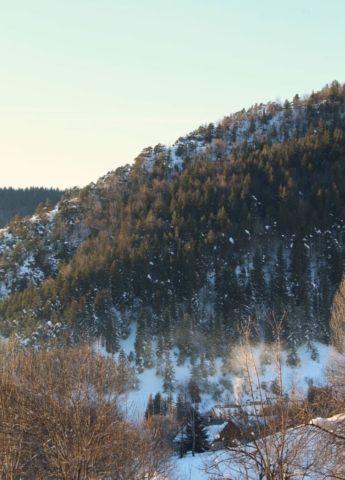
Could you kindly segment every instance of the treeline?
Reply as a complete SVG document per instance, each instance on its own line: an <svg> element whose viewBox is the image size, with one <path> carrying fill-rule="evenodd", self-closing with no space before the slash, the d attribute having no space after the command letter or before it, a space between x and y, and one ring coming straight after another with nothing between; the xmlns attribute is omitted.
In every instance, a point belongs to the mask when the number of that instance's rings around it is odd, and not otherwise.
<svg viewBox="0 0 345 480"><path fill-rule="evenodd" d="M23 188L15 189L10 187L8 188L0 188L0 228L4 227L15 215L25 216L34 214L37 207L40 203L45 203L48 197L52 205L55 205L60 199L64 191L58 189L38 187L33 187L22 189Z"/></svg>

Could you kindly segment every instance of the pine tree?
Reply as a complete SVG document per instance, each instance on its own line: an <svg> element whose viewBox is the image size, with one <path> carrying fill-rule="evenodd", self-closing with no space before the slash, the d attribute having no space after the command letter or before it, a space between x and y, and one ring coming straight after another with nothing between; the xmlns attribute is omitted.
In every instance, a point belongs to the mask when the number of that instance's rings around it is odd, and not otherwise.
<svg viewBox="0 0 345 480"><path fill-rule="evenodd" d="M148 419L152 416L154 415L154 406L152 394L150 393L148 400L147 406L145 412L145 418Z"/></svg>
<svg viewBox="0 0 345 480"><path fill-rule="evenodd" d="M172 349L173 345L172 338L173 329L174 313L173 311L175 307L175 300L173 296L171 308L172 312L171 314L168 308L164 309L163 319L162 332L164 340L164 346L168 348L168 349Z"/></svg>
<svg viewBox="0 0 345 480"><path fill-rule="evenodd" d="M254 133L256 128L255 121L253 116L251 116L250 119L249 131L250 133Z"/></svg>
<svg viewBox="0 0 345 480"><path fill-rule="evenodd" d="M259 317L259 310L262 309L266 287L265 280L264 269L264 265L262 255L257 248L253 260L253 267L250 273L250 280L252 299L256 311L257 309Z"/></svg>
<svg viewBox="0 0 345 480"><path fill-rule="evenodd" d="M174 367L171 360L169 352L166 352L165 357L164 377L163 378L163 392L166 393L170 393L174 391L175 373Z"/></svg>
<svg viewBox="0 0 345 480"><path fill-rule="evenodd" d="M154 415L165 415L166 413L166 402L164 398L162 396L160 392L157 392L153 400L153 411Z"/></svg>
<svg viewBox="0 0 345 480"><path fill-rule="evenodd" d="M107 317L105 321L104 333L106 350L107 352L113 354L118 351L119 347L119 337L118 330L119 332L117 318L112 309L108 309L110 310Z"/></svg>
<svg viewBox="0 0 345 480"><path fill-rule="evenodd" d="M183 400L183 397L181 393L178 393L176 403L176 414L177 420L178 422L182 422L186 417L187 411L185 403Z"/></svg>
<svg viewBox="0 0 345 480"><path fill-rule="evenodd" d="M267 125L269 121L268 115L267 117L266 112L266 111L264 108L263 113L261 119L261 121L263 125Z"/></svg>
<svg viewBox="0 0 345 480"><path fill-rule="evenodd" d="M201 402L200 391L199 382L201 378L193 376L193 372L192 371L192 375L188 383L188 389L190 397L192 403L199 403ZM192 368L197 367L195 368L200 369L200 367L194 365Z"/></svg>
<svg viewBox="0 0 345 480"><path fill-rule="evenodd" d="M166 351L165 340L164 336L160 333L157 338L156 353L156 375L160 376L164 374L163 373L164 355Z"/></svg>
<svg viewBox="0 0 345 480"><path fill-rule="evenodd" d="M134 345L135 349L136 357L136 365L139 373L143 372L145 368L152 368L154 365L154 357L148 329L146 312L141 308L138 317L136 336Z"/></svg>
<svg viewBox="0 0 345 480"><path fill-rule="evenodd" d="M184 446L186 451L192 451L193 457L197 453L203 453L209 449L209 444L207 432L202 420L202 418L199 412L193 408L190 411L190 419L185 428L185 433Z"/></svg>
<svg viewBox="0 0 345 480"><path fill-rule="evenodd" d="M50 212L53 208L50 198L47 197L45 203L45 210L49 212L49 210Z"/></svg>
<svg viewBox="0 0 345 480"><path fill-rule="evenodd" d="M126 354L124 350L122 348L119 353L118 360L118 367L119 377L121 382L124 382L128 376L130 371L130 367L128 359Z"/></svg>
<svg viewBox="0 0 345 480"><path fill-rule="evenodd" d="M271 300L271 310L274 311L277 318L282 318L284 312L288 312L290 308L288 292L287 275L287 266L283 251L283 246L281 242L278 248L276 261L272 268L272 273L270 282ZM273 334L271 326L268 321L265 324L265 339L268 343L273 341ZM283 334L284 338L287 338L289 334L288 325L289 325L287 321L284 326L284 330Z"/></svg>
<svg viewBox="0 0 345 480"><path fill-rule="evenodd" d="M128 358L124 350L122 348L119 353L118 360L118 366L119 380L124 392L128 388L130 389L137 388L138 384L138 379L136 376L135 369L131 366Z"/></svg>
<svg viewBox="0 0 345 480"><path fill-rule="evenodd" d="M294 107L298 107L300 104L300 98L298 94L296 94L293 99L293 105Z"/></svg>

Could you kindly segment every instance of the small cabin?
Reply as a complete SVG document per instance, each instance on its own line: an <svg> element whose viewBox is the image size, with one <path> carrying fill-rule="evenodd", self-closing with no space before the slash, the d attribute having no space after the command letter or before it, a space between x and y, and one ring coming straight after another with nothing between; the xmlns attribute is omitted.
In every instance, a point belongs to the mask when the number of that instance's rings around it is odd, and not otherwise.
<svg viewBox="0 0 345 480"><path fill-rule="evenodd" d="M236 412L237 414L238 406L234 404L230 404L232 405L227 405L225 406L221 405L217 405L213 406L210 410L206 412L204 416L209 424L221 424L229 420Z"/></svg>

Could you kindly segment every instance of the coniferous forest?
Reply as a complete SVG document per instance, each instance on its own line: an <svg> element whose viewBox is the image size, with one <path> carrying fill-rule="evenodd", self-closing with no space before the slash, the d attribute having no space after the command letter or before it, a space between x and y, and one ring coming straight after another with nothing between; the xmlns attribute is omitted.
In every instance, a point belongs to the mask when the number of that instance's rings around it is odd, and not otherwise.
<svg viewBox="0 0 345 480"><path fill-rule="evenodd" d="M315 341L329 342L330 309L334 294L342 278L345 248L345 86L334 81L322 89L302 98L298 95L282 104L274 102L256 105L225 117L220 122L201 126L169 147L160 144L145 148L132 164L119 168L87 186L66 191L54 209L54 202L38 205L34 217L17 215L9 221L0 235L0 329L3 336L34 344L58 338L101 337L108 352L118 352L120 340L128 337L131 321L137 324L134 358L138 371L153 367L169 376L169 351L176 346L180 363L206 356L210 362L237 341L239 327L250 317L267 343L274 340L269 315L287 316L282 338L289 350L292 364L298 345L307 342L311 350Z"/></svg>
<svg viewBox="0 0 345 480"><path fill-rule="evenodd" d="M25 216L33 214L40 203L46 203L48 198L50 206L56 204L60 199L63 193L62 190L50 188L51 189L33 187L22 189L16 189L9 187L11 188L0 188L0 228L2 228L16 215Z"/></svg>

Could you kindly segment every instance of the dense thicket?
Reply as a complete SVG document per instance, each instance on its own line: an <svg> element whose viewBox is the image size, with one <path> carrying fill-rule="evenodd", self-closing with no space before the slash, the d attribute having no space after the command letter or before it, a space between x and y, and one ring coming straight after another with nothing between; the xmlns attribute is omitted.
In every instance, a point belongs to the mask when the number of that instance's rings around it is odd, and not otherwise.
<svg viewBox="0 0 345 480"><path fill-rule="evenodd" d="M66 329L74 335L85 333L103 336L109 351L117 351L120 338L128 336L130 321L137 320L136 362L139 369L158 365L160 374L170 376L168 352L175 345L178 349L181 363L187 357L195 358L205 351L209 357L220 354L237 336L237 326L250 315L269 342L273 335L264 311L289 312L283 336L293 351L301 342L327 341L329 332L328 323L333 294L342 277L345 240L343 235L345 215L345 88L335 81L331 85L301 101L297 94L291 103L260 105L226 118L217 125L203 126L169 149L159 145L144 150L132 167L123 167L81 190L75 189L65 192L53 222L42 210L36 224L17 217L10 222L1 252L0 266L4 281L3 288L11 295L0 302L0 319L3 335L14 333L21 338L46 338ZM151 338L157 338L157 352L152 351ZM34 260L34 270L21 268Z"/></svg>
<svg viewBox="0 0 345 480"><path fill-rule="evenodd" d="M5 188L4 188L0 188L0 228L4 227L15 215L25 216L33 214L40 203L45 203L48 198L50 202L53 206L59 201L64 191L58 189L38 187L32 187L23 189Z"/></svg>
<svg viewBox="0 0 345 480"><path fill-rule="evenodd" d="M112 358L96 352L93 344L81 343L76 346L54 347L40 350L21 348L16 343L0 346L1 369L0 374L0 474L2 479L42 479L79 480L107 478L117 478L123 480L142 478L152 479L163 473L168 477L169 469L168 450L157 430L153 429L148 422L134 421L135 412L125 416L126 396L120 395L126 391L130 375L123 376L121 365Z"/></svg>

